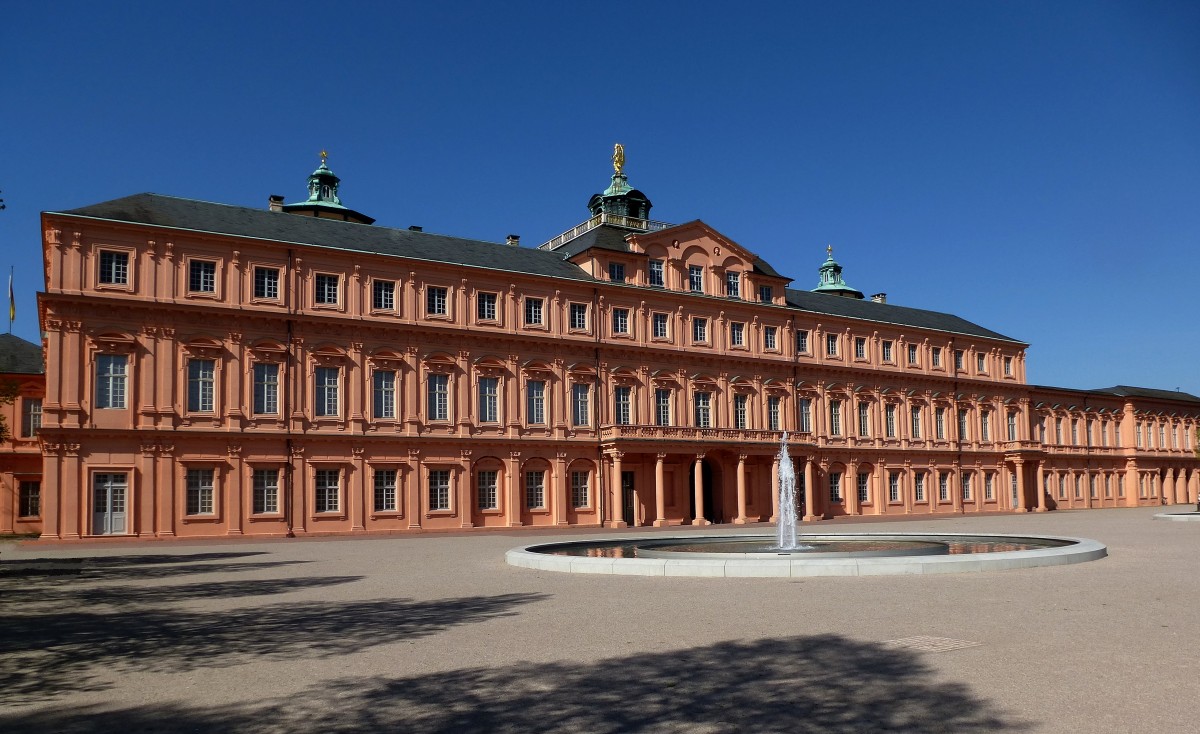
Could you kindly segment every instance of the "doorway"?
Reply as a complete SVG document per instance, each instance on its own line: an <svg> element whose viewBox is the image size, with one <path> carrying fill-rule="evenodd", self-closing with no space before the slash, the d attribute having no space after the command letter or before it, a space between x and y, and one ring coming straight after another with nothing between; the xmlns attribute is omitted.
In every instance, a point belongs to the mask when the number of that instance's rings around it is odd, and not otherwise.
<svg viewBox="0 0 1200 734"><path fill-rule="evenodd" d="M94 504L93 509L93 533L99 535L113 535L126 534L126 499L128 487L127 473L98 473L93 475Z"/></svg>
<svg viewBox="0 0 1200 734"><path fill-rule="evenodd" d="M704 505L703 517L711 523L716 524L725 522L722 504L724 498L714 489L714 471L709 459L705 458L701 463L701 474L702 488L701 493ZM695 473L689 466L689 489L688 493L689 503L689 518L695 518Z"/></svg>
<svg viewBox="0 0 1200 734"><path fill-rule="evenodd" d="M635 494L635 471L621 471L621 481L623 505L622 510L622 520L630 527L636 526L635 503L636 499Z"/></svg>

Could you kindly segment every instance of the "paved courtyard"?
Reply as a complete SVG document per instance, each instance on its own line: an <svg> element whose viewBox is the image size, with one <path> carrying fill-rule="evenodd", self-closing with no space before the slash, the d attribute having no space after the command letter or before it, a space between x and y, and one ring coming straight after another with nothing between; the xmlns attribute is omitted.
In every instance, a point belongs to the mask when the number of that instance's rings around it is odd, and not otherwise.
<svg viewBox="0 0 1200 734"><path fill-rule="evenodd" d="M727 579L585 576L516 569L503 564L504 550L534 541L602 535L598 530L372 538L54 546L4 544L0 563L0 732L475 732L874 732L1191 732L1200 723L1200 524L1151 520L1160 507L901 521L820 523L819 529L1039 533L1090 537L1109 545L1109 558L1080 565L987 573L902 577L782 579ZM77 575L10 575L14 560L82 557Z"/></svg>

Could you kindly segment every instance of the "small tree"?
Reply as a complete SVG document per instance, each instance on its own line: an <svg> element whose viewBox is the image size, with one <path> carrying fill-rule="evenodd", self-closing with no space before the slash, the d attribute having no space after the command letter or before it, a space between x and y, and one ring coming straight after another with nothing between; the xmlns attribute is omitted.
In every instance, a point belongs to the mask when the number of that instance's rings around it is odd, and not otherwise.
<svg viewBox="0 0 1200 734"><path fill-rule="evenodd" d="M14 381L9 380L0 382L0 408L14 403L20 392L20 384ZM3 412L0 412L0 443L6 442L10 437L10 428L8 427L6 418Z"/></svg>

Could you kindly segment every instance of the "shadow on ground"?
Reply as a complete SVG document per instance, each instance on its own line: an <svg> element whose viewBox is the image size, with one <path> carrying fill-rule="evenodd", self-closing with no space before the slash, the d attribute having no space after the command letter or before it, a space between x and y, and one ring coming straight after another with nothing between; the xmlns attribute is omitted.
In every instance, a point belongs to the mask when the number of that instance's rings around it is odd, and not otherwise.
<svg viewBox="0 0 1200 734"><path fill-rule="evenodd" d="M1013 718L956 683L938 683L918 653L824 635L724 643L681 651L634 655L592 663L521 664L496 668L476 668L402 678L352 678L329 681L291 696L250 705L202 709L176 705L125 708L79 707L24 715L0 716L0 728L10 732L57 732L68 734L115 731L148 733L256 731L268 734L301 731L338 733L403 731L412 733L471 732L821 732L843 734L870 732L1019 732L1029 730L1029 722Z"/></svg>

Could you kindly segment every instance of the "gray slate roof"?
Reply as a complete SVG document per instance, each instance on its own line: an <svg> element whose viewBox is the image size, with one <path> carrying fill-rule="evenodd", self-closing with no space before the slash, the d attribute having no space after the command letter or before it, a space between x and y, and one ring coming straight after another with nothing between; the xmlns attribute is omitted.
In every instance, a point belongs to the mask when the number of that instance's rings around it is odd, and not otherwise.
<svg viewBox="0 0 1200 734"><path fill-rule="evenodd" d="M1200 403L1200 397L1179 391L1174 391L1119 385L1114 387L1091 390L1090 392L1114 395L1121 397L1128 397L1192 402Z"/></svg>
<svg viewBox="0 0 1200 734"><path fill-rule="evenodd" d="M786 288L786 296L789 306L805 311L889 324L922 328L957 334L1009 341L1020 344L1024 343L977 325L954 315L870 301Z"/></svg>
<svg viewBox="0 0 1200 734"><path fill-rule="evenodd" d="M0 334L0 373L21 374L41 374L45 373L41 346L9 334Z"/></svg>

